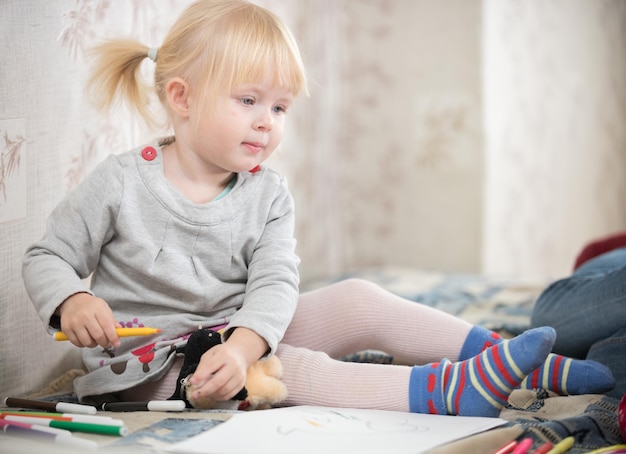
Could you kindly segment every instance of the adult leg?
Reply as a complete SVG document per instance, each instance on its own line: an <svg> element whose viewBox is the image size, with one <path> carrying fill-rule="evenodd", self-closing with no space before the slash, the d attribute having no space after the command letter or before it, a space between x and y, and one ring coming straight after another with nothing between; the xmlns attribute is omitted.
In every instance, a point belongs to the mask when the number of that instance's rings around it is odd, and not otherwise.
<svg viewBox="0 0 626 454"><path fill-rule="evenodd" d="M587 355L587 359L596 361L605 365L611 370L615 378L616 384L614 388L605 394L616 398L620 398L626 394L626 327L604 339L599 341L592 345Z"/></svg>
<svg viewBox="0 0 626 454"><path fill-rule="evenodd" d="M575 271L572 276L558 281L549 286L539 297L534 307L531 319L531 327L552 326L557 331L557 338L553 352L577 358L585 358L592 345L615 334L626 327L626 248L620 248L596 257L586 262Z"/></svg>

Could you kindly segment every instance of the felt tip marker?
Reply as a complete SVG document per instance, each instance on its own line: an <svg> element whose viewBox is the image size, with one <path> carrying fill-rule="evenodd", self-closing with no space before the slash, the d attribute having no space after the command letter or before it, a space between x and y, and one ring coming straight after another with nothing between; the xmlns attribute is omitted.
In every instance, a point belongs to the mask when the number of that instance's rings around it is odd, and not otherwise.
<svg viewBox="0 0 626 454"><path fill-rule="evenodd" d="M152 400L154 401L140 402L117 402L103 403L101 407L102 411L124 412L135 411L159 411L166 412L171 411L176 412L183 411L186 407L185 401L179 400L172 400L158 401Z"/></svg>
<svg viewBox="0 0 626 454"><path fill-rule="evenodd" d="M546 442L534 451L533 454L546 454L552 449L554 445L550 442Z"/></svg>
<svg viewBox="0 0 626 454"><path fill-rule="evenodd" d="M494 454L510 454L513 450L518 445L517 441L514 440L509 442L502 446L493 453Z"/></svg>
<svg viewBox="0 0 626 454"><path fill-rule="evenodd" d="M92 406L72 403L60 402L51 402L9 397L2 400L2 404L6 407L32 409L42 410L54 412L67 413L72 413L94 415L97 413L96 407Z"/></svg>
<svg viewBox="0 0 626 454"><path fill-rule="evenodd" d="M119 337L146 336L160 333L162 330L156 328L144 327L130 327L128 328L116 328L116 332ZM54 339L57 341L64 341L69 340L65 333L59 331L54 333Z"/></svg>
<svg viewBox="0 0 626 454"><path fill-rule="evenodd" d="M63 436L72 436L71 431L64 429L54 428L25 423L27 422L9 421L4 419L0 419L0 429L1 427L6 434L15 427L26 430L27 429L34 433L31 435L38 435L41 433Z"/></svg>
<svg viewBox="0 0 626 454"><path fill-rule="evenodd" d="M129 433L127 427L116 425L98 424L75 422L61 421L44 418L12 416L8 416L3 419L8 422L15 421L40 426L44 426L72 431L106 435L125 436Z"/></svg>
<svg viewBox="0 0 626 454"><path fill-rule="evenodd" d="M86 449L97 449L98 445L94 441L73 437L70 431L62 431L58 429L53 429L48 427L31 425L17 422L12 422L0 420L0 430L10 436L56 443ZM51 432L54 430L59 432Z"/></svg>
<svg viewBox="0 0 626 454"><path fill-rule="evenodd" d="M589 454L609 454L626 453L626 444L622 444L618 445L615 445L597 449L590 452Z"/></svg>
<svg viewBox="0 0 626 454"><path fill-rule="evenodd" d="M22 411L8 412L4 411L0 413L0 418L4 418L10 416L35 417L51 419L63 421L69 421L89 423L116 425L124 425L124 421L106 416L83 415L67 413L58 413L40 412Z"/></svg>
<svg viewBox="0 0 626 454"><path fill-rule="evenodd" d="M549 452L548 450L548 454L563 454L570 450L574 444L576 439L572 436L565 438L554 446Z"/></svg>
<svg viewBox="0 0 626 454"><path fill-rule="evenodd" d="M526 438L522 440L521 440L513 450L511 454L524 454L528 453L533 443L533 439L531 438Z"/></svg>

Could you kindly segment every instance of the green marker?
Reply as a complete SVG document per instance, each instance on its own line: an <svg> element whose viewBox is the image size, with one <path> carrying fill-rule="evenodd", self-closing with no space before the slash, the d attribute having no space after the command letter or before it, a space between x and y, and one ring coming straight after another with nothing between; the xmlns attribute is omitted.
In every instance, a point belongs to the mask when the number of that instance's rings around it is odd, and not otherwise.
<svg viewBox="0 0 626 454"><path fill-rule="evenodd" d="M124 436L128 435L128 430L125 426L106 424L101 424L67 421L62 421L38 417L14 416L5 416L4 420L18 422L67 430L71 431L91 433L107 435Z"/></svg>

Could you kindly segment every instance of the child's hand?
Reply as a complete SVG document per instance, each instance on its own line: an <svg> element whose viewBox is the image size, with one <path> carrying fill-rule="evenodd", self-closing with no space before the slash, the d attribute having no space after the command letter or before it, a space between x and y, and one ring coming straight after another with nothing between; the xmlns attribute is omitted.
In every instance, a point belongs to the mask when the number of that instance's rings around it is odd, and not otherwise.
<svg viewBox="0 0 626 454"><path fill-rule="evenodd" d="M94 347L98 345L104 348L112 346L116 348L120 346L120 341L115 329L120 326L116 321L108 304L103 300L87 293L77 293L66 299L56 311L60 317L62 331L66 334L71 343L78 347Z"/></svg>
<svg viewBox="0 0 626 454"><path fill-rule="evenodd" d="M190 380L190 384L195 387L193 394L193 398L197 400L202 397L209 397L216 401L224 401L228 400L237 394L245 385L247 366L246 358L240 353L238 349L231 346L227 342L213 347L203 354L194 374Z"/></svg>

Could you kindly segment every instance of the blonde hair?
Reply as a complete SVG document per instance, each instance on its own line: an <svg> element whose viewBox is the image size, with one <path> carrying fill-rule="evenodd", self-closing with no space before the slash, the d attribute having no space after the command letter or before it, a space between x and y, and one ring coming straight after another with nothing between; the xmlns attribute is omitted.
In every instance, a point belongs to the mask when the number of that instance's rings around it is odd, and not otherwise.
<svg viewBox="0 0 626 454"><path fill-rule="evenodd" d="M172 27L158 51L154 77L154 89L162 105L169 112L166 96L166 88L168 81L176 77L184 79L197 94L206 106L220 94L227 94L237 85L258 82L266 75L268 70L273 71L276 84L286 87L295 96L301 93L308 95L308 90L304 65L296 42L289 30L278 17L266 9L243 0L199 0L188 7ZM88 85L91 98L98 108L107 111L120 96L151 125L158 123L148 108L148 87L139 74L140 65L151 50L146 46L134 40L113 40L105 42L93 49L94 65Z"/></svg>

